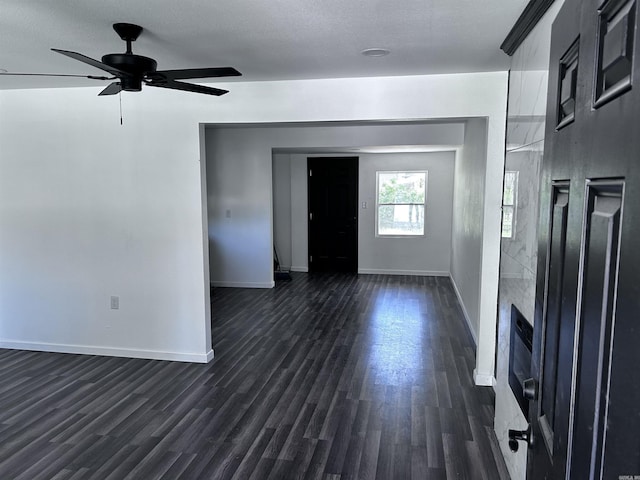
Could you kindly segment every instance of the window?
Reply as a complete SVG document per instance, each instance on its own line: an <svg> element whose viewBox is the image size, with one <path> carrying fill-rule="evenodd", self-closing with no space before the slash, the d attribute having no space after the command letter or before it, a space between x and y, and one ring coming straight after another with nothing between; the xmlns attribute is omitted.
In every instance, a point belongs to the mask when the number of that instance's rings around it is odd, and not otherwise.
<svg viewBox="0 0 640 480"><path fill-rule="evenodd" d="M424 219L426 195L427 172L423 171L412 172L405 171L401 172L377 172L377 211L376 234L380 236L419 236L424 235Z"/></svg>
<svg viewBox="0 0 640 480"><path fill-rule="evenodd" d="M505 171L503 196L502 219L502 238L513 238L515 233L516 221L516 206L518 183L518 171Z"/></svg>

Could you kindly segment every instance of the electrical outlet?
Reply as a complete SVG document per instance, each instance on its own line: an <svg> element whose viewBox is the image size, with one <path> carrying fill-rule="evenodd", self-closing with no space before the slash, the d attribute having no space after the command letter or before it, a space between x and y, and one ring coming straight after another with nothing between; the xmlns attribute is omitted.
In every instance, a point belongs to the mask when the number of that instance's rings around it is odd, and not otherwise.
<svg viewBox="0 0 640 480"><path fill-rule="evenodd" d="M113 309L119 309L119 296L111 296L110 299L110 308Z"/></svg>

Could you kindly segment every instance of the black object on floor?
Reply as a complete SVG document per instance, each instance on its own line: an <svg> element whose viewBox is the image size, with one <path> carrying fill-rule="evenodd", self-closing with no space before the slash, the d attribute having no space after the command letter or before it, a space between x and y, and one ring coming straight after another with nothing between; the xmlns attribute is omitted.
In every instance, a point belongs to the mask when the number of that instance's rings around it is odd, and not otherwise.
<svg viewBox="0 0 640 480"><path fill-rule="evenodd" d="M291 281L291 276L289 271L282 269L279 260L276 249L274 244L274 280L279 281Z"/></svg>

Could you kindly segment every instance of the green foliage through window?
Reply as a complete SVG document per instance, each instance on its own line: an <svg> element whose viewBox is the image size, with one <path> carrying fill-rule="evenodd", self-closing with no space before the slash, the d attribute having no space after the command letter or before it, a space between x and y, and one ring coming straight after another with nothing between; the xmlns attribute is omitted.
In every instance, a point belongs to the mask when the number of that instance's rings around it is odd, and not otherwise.
<svg viewBox="0 0 640 480"><path fill-rule="evenodd" d="M377 234L383 236L407 236L424 235L424 218L426 195L427 172L377 172L377 194Z"/></svg>

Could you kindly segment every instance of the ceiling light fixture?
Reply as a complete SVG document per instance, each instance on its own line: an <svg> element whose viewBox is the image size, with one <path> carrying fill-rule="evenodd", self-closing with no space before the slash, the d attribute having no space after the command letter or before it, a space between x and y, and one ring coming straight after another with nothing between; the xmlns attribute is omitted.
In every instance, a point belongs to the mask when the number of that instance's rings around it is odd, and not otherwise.
<svg viewBox="0 0 640 480"><path fill-rule="evenodd" d="M390 50L383 48L369 48L362 51L361 54L368 57L381 57L391 54Z"/></svg>

